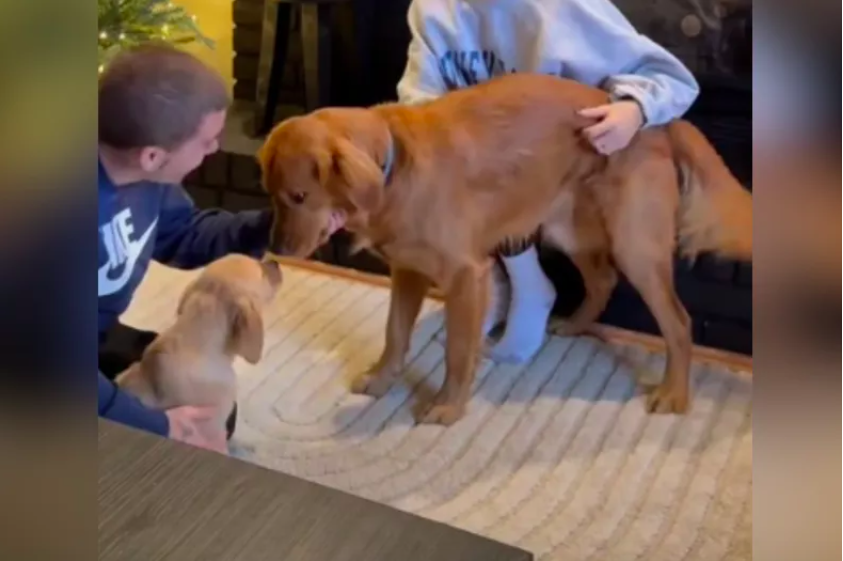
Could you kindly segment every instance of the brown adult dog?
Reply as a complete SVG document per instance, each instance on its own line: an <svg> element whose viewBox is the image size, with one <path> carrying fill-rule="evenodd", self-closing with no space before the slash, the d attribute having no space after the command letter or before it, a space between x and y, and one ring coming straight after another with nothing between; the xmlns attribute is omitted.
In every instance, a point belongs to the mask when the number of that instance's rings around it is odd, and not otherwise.
<svg viewBox="0 0 843 561"><path fill-rule="evenodd" d="M221 427L232 410L236 397L236 378L232 363L237 354L254 365L260 360L263 351L264 329L261 311L274 297L282 281L280 270L275 262L264 262L242 255L232 254L212 262L185 290L180 300L174 325L160 334L146 350L141 359L116 378L116 384L135 395L148 407L164 410L183 405L218 407Z"/></svg>
<svg viewBox="0 0 843 561"><path fill-rule="evenodd" d="M649 412L685 412L689 402L688 375L692 349L689 318L672 286L672 257L678 241L683 255L712 250L736 258L750 258L752 249L751 197L736 181L704 136L686 121L641 131L626 150L609 157L599 156L579 134L591 121L577 115L577 110L609 102L605 92L570 81L539 75L515 74L452 93L418 107L387 104L368 109L326 109L277 125L259 154L265 182L277 215L272 248L281 254L308 255L326 238L326 225L332 208L348 213L347 229L356 234L361 247L369 246L387 259L392 269L392 294L384 353L372 371L357 381L352 390L381 396L402 369L412 329L424 297L433 282L445 293L446 337L446 381L434 400L417 415L420 422L451 424L463 415L471 390L481 338L481 321L488 295L489 256L504 238L526 236L541 226L543 240L570 254L585 278L588 298L570 322L573 333L597 319L617 281L616 267L627 276L652 311L669 349L664 381L648 397Z"/></svg>

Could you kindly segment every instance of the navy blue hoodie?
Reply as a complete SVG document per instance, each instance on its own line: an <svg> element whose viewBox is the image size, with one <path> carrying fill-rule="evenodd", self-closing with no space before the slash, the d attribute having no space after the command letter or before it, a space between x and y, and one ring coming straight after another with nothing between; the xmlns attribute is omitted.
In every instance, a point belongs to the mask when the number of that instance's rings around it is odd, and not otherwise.
<svg viewBox="0 0 843 561"><path fill-rule="evenodd" d="M98 161L98 265L98 325L100 340L128 307L134 293L143 278L151 260L182 269L198 268L229 253L241 253L258 257L266 251L272 219L271 210L233 213L221 210L198 210L181 186L143 182L116 187ZM168 429L166 418L162 412L147 410L131 396L125 395L99 373L98 403L100 416L165 435Z"/></svg>

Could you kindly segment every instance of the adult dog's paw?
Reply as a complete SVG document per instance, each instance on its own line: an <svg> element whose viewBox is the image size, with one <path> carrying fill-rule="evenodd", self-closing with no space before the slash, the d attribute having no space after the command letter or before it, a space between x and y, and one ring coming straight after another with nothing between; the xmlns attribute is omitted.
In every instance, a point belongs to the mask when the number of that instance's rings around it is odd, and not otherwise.
<svg viewBox="0 0 843 561"><path fill-rule="evenodd" d="M395 381L394 377L389 375L369 373L364 373L353 380L350 388L352 393L356 394L367 395L377 398L383 397L389 390Z"/></svg>
<svg viewBox="0 0 843 561"><path fill-rule="evenodd" d="M445 426L451 426L461 419L465 413L465 406L458 404L438 404L432 402L420 407L415 416L417 422L423 424L437 424Z"/></svg>
<svg viewBox="0 0 843 561"><path fill-rule="evenodd" d="M688 411L689 405L689 399L688 392L683 389L678 389L663 383L654 388L647 397L647 401L646 408L649 413L660 414L684 414Z"/></svg>

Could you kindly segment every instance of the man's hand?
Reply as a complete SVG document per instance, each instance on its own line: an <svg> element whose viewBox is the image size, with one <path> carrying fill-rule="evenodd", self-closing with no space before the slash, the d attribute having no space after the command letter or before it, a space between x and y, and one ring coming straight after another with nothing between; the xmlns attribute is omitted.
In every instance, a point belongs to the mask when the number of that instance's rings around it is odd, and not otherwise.
<svg viewBox="0 0 843 561"><path fill-rule="evenodd" d="M227 455L228 453L225 428L219 417L217 409L212 407L203 407L183 406L170 409L164 412L168 417L170 428L169 437L174 440Z"/></svg>
<svg viewBox="0 0 843 561"><path fill-rule="evenodd" d="M609 155L626 147L644 123L644 118L639 104L633 101L619 101L614 103L586 109L579 111L580 115L587 118L599 119L598 123L584 129L583 133L597 151L604 155Z"/></svg>

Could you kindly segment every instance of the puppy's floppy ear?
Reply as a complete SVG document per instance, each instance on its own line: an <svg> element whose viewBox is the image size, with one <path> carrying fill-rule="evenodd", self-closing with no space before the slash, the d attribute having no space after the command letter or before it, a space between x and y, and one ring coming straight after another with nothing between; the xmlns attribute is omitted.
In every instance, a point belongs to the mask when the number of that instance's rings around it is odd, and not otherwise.
<svg viewBox="0 0 843 561"><path fill-rule="evenodd" d="M250 299L243 297L238 297L232 304L230 342L232 350L251 364L257 364L262 357L264 342L264 326L262 317L258 309Z"/></svg>
<svg viewBox="0 0 843 561"><path fill-rule="evenodd" d="M177 306L176 315L181 316L189 299L198 291L201 285L200 284L201 279L196 279L188 285L181 295L178 302Z"/></svg>
<svg viewBox="0 0 843 561"><path fill-rule="evenodd" d="M365 152L346 139L338 138L335 142L332 155L332 172L338 176L339 181L333 181L332 190L340 200L347 211L368 213L377 210L381 204L383 198L384 178L383 172L374 160Z"/></svg>

